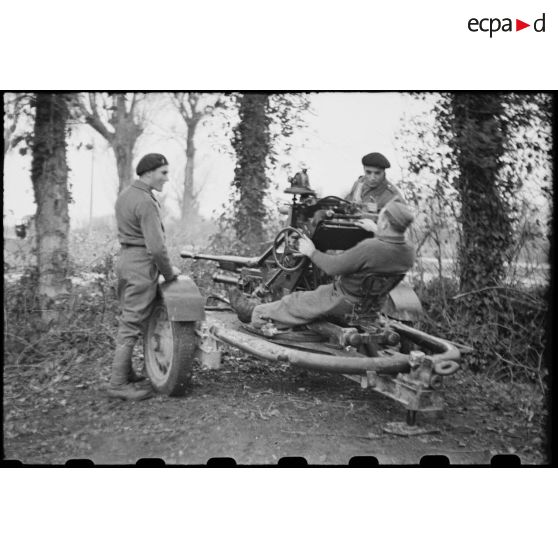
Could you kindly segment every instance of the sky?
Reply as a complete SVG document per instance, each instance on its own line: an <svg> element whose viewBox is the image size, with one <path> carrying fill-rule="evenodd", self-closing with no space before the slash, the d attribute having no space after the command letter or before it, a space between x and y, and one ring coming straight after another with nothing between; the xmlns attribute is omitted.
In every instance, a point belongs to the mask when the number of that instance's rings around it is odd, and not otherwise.
<svg viewBox="0 0 558 558"><path fill-rule="evenodd" d="M295 146L289 158L282 161L294 171L307 167L311 186L321 195L341 195L348 191L353 182L362 173L361 156L372 151L381 151L393 163L388 175L396 181L401 174L393 139L402 118L419 108L404 93L311 93L312 113L308 118L308 128L305 133L296 135L293 139ZM68 159L74 203L69 207L72 228L88 225L91 202L91 185L93 185L92 213L94 217L112 215L117 193L116 166L112 152L103 138L85 125L71 135ZM230 155L219 151L207 127L200 127L196 142L197 149L195 181L203 187L199 198L201 215L209 217L227 200L233 176L234 160ZM35 212L29 169L31 158L12 151L6 157L4 171L4 211L6 224L11 224ZM135 162L146 152L162 152L169 158L171 179L166 186L166 206L170 214L178 214L175 192L180 188L185 160L183 149L178 141L153 134L148 134L140 138L136 147ZM280 169L275 179L281 190L271 192L272 198L288 200L289 196L280 192L288 186L288 173ZM80 143L93 143L94 150L74 148ZM305 137L307 144L301 145Z"/></svg>

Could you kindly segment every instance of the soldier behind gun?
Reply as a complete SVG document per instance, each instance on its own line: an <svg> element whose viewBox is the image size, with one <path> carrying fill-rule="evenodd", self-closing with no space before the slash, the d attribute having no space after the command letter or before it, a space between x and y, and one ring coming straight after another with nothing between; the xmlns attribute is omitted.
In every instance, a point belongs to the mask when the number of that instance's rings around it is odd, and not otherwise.
<svg viewBox="0 0 558 558"><path fill-rule="evenodd" d="M364 173L353 185L350 192L345 197L345 199L361 206L362 210L366 213L379 213L390 201L394 200L399 202L406 203L402 193L386 179L386 174L385 169L390 168L390 162L382 153L373 152L362 157L362 162ZM370 219L363 219L358 223L365 229L374 232L376 231L376 224Z"/></svg>
<svg viewBox="0 0 558 558"><path fill-rule="evenodd" d="M159 274L168 282L174 280L180 273L179 269L171 265L165 245L164 228L161 221L159 204L153 194L153 190L162 191L164 185L168 180L168 161L162 154L150 153L141 159L135 169L139 179L122 191L117 200L115 208L118 232L121 249L116 270L117 271L119 304L121 312L116 340L116 348L112 366L111 378L107 391L108 397L126 400L141 400L152 396L151 385L147 379L135 374L132 367L132 358L133 348L144 328L156 301Z"/></svg>

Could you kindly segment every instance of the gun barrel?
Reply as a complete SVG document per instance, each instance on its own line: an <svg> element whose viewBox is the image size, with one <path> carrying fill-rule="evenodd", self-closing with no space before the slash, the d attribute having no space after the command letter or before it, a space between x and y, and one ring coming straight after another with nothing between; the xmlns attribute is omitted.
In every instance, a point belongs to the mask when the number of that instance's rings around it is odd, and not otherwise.
<svg viewBox="0 0 558 558"><path fill-rule="evenodd" d="M362 213L354 214L348 214L336 213L332 212L332 213L329 217L333 219L340 220L353 220L362 219L366 215Z"/></svg>
<svg viewBox="0 0 558 558"><path fill-rule="evenodd" d="M198 254L188 251L181 251L179 255L183 258L188 258L196 260L205 260L214 261L221 264L228 264L237 267L243 266L248 267L253 267L258 264L259 258L228 255Z"/></svg>
<svg viewBox="0 0 558 558"><path fill-rule="evenodd" d="M238 278L232 277L232 276L217 272L217 273L213 274L211 279L215 282L224 283L234 285L238 285Z"/></svg>

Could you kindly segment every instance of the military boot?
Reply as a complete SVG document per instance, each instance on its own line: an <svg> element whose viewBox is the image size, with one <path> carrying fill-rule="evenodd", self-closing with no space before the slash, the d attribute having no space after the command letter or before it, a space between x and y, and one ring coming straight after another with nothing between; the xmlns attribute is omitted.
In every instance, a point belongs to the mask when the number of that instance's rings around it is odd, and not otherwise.
<svg viewBox="0 0 558 558"><path fill-rule="evenodd" d="M236 287L232 287L229 291L229 297L230 305L237 314L239 320L245 323L250 323L252 316L253 309L259 304L254 300L249 298L245 295Z"/></svg>
<svg viewBox="0 0 558 558"><path fill-rule="evenodd" d="M139 387L151 387L151 383L149 378L145 376L141 375L137 373L131 367L127 378L129 383L135 384Z"/></svg>
<svg viewBox="0 0 558 558"><path fill-rule="evenodd" d="M116 349L112 367L111 379L107 391L108 398L136 401L146 399L153 395L152 390L148 387L144 387L129 381L129 375L132 368L131 363L133 346L129 345L119 345Z"/></svg>
<svg viewBox="0 0 558 558"><path fill-rule="evenodd" d="M139 374L135 371L131 361L130 362L127 377L127 382L130 383L135 384L139 387L151 387L151 383L146 373L145 363L141 374Z"/></svg>

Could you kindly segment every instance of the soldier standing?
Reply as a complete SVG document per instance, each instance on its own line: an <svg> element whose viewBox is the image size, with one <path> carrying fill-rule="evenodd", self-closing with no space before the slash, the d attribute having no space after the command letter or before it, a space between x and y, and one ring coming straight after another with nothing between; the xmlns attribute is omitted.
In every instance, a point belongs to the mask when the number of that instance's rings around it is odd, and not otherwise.
<svg viewBox="0 0 558 558"><path fill-rule="evenodd" d="M108 397L126 400L141 400L152 396L151 387L147 379L135 374L132 367L132 354L134 346L144 328L153 308L157 295L158 281L160 273L168 283L177 278L181 270L171 265L165 245L164 230L160 215L160 206L153 194L153 190L160 192L168 179L168 161L162 154L150 153L141 159L136 168L138 179L118 196L115 208L119 240L121 247L117 268L119 307L121 312L116 340L116 349L112 366L111 378L107 391Z"/></svg>

